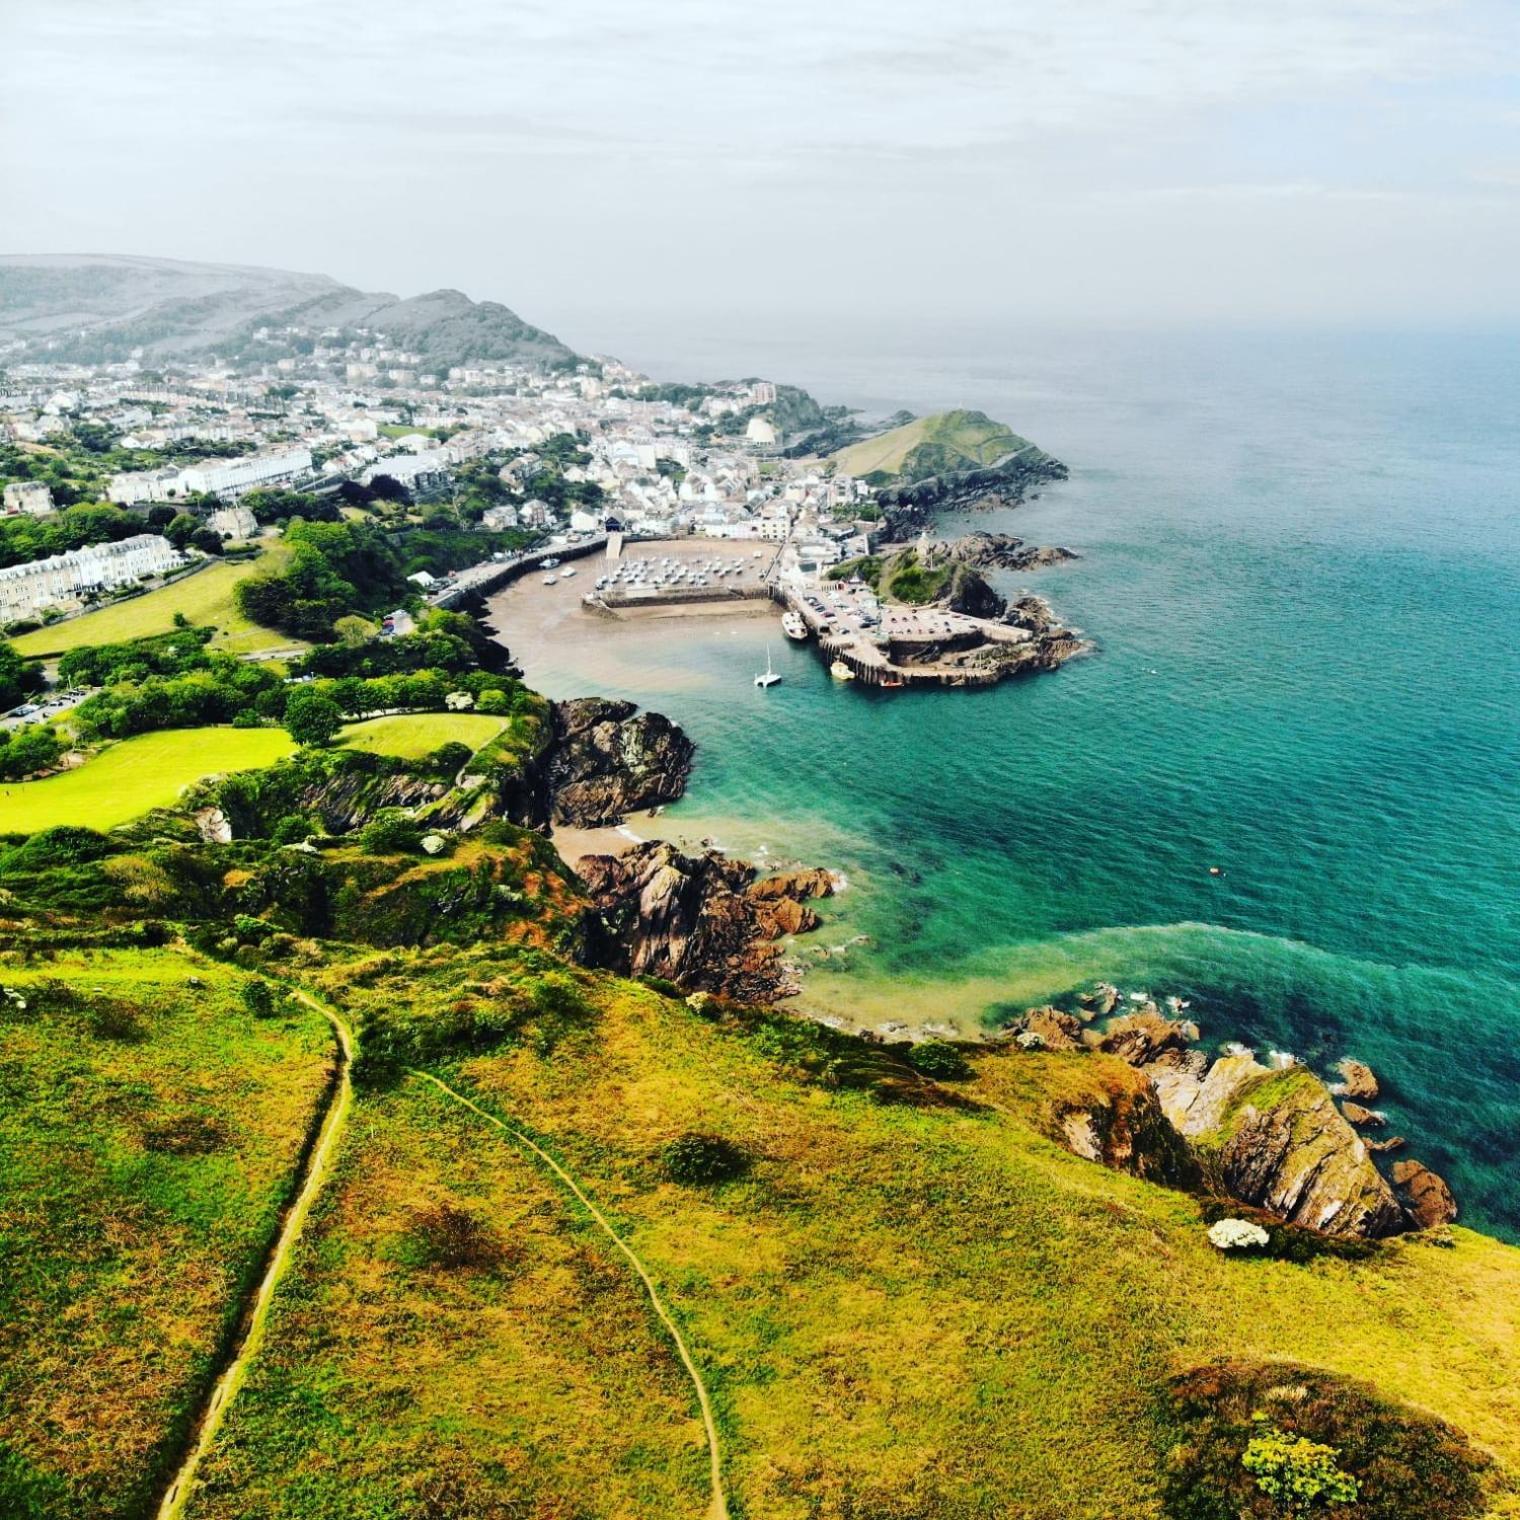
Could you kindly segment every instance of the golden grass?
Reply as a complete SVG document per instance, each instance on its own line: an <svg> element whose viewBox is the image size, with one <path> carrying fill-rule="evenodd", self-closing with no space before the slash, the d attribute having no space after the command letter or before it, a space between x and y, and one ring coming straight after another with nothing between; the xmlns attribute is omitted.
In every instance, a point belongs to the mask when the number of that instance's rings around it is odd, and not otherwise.
<svg viewBox="0 0 1520 1520"><path fill-rule="evenodd" d="M138 1517L200 1396L213 1349L237 1312L242 1282L254 1272L273 1227L306 1130L324 1089L332 1045L323 1020L302 1010L257 1022L240 1007L237 974L165 952L68 953L37 968L0 964L0 984L19 990L29 1005L0 1004L5 1099L0 1112L0 1234L6 1258L0 1277L0 1446L10 1451L0 1470L0 1513L22 1520L54 1516Z"/></svg>
<svg viewBox="0 0 1520 1520"><path fill-rule="evenodd" d="M1396 1241L1362 1262L1321 1258L1308 1265L1226 1258L1208 1245L1196 1200L1078 1160L1042 1136L1043 1106L1103 1076L1104 1057L986 1056L964 1093L978 1108L900 1108L788 1076L753 1036L715 1026L651 993L605 980L590 1024L467 1061L451 1078L551 1147L648 1261L714 1391L736 1513L780 1520L1011 1515L1067 1520L1156 1516L1160 1466L1153 1398L1172 1371L1221 1355L1296 1360L1348 1373L1453 1422L1511 1466L1520 1462L1520 1252L1459 1229L1454 1250ZM701 1460L690 1406L655 1340L648 1341L644 1391L626 1357L631 1286L598 1256L597 1289L565 1269L562 1232L581 1230L562 1199L540 1191L523 1162L405 1087L370 1103L369 1141L348 1159L352 1177L309 1256L258 1407L233 1412L221 1469L228 1483L255 1485L191 1515L324 1514L314 1497L358 1489L351 1514L382 1516L419 1472L439 1472L462 1454L492 1452L500 1470L475 1467L457 1478L465 1513L488 1513L510 1495L530 1514L554 1514L566 1495L558 1442L575 1454L577 1514L692 1514ZM521 1249L511 1280L472 1280L463 1316L454 1311L463 1290L394 1272L402 1225L394 1191L419 1199L447 1192L476 1202ZM655 1158L664 1142L686 1130L714 1131L742 1143L756 1159L750 1178L714 1190L665 1182ZM396 973L439 996L484 972L489 954L443 949L393 957ZM566 1362L558 1378L533 1369L515 1284L556 1274L567 1292L535 1326ZM401 980L367 989L339 971L332 984L353 1005L394 1003ZM329 1401L312 1438L313 1389ZM541 1230L507 1199L531 1198ZM531 1430L554 1431L554 1451L535 1445ZM503 1381L489 1394L482 1361Z"/></svg>

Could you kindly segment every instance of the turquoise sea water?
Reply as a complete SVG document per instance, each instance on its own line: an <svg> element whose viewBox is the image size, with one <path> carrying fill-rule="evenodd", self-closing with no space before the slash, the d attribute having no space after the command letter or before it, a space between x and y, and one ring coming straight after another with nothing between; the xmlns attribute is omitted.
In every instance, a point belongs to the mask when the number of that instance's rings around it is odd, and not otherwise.
<svg viewBox="0 0 1520 1520"><path fill-rule="evenodd" d="M802 942L810 1006L879 1018L988 1020L1092 978L1192 998L1206 1037L1292 1051L1324 1069L1348 1053L1371 1063L1384 1081L1391 1127L1455 1185L1466 1222L1520 1239L1520 346L1496 337L946 338L913 346L857 338L673 343L624 333L604 345L663 376L766 373L807 385L823 398L882 408L980 406L1069 462L1073 478L1022 509L966 522L1079 549L1080 563L1005 581L1038 590L1096 641L1099 652L1060 671L989 691L894 695L841 687L765 620L700 627L592 655L521 646L515 652L547 690L622 692L683 722L701 747L691 792L670 821L740 850L839 866L852 880L817 943ZM769 643L786 680L767 694L749 683Z"/></svg>

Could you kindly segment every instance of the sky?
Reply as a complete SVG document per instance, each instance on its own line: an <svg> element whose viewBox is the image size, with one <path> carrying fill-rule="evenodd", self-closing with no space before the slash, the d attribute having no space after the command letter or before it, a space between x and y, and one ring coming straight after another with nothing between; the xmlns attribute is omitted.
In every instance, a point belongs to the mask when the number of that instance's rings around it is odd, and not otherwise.
<svg viewBox="0 0 1520 1520"><path fill-rule="evenodd" d="M447 0L433 6L377 0L0 0L0 251L133 253L320 270L352 284L408 294L445 285L506 302L541 324L582 333L603 312L802 323L817 318L1135 326L1473 326L1520 320L1520 0L768 0L763 6L722 0Z"/></svg>

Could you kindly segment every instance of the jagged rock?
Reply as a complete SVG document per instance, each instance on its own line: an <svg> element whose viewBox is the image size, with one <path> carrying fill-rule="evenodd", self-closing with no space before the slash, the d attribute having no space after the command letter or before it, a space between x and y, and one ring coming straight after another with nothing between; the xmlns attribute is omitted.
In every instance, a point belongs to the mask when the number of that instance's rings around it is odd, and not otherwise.
<svg viewBox="0 0 1520 1520"><path fill-rule="evenodd" d="M1077 559L1077 555L1069 549L1052 546L1030 546L1016 536L1000 533L976 531L955 539L936 543L935 550L937 555L981 568L995 568L1021 571Z"/></svg>
<svg viewBox="0 0 1520 1520"><path fill-rule="evenodd" d="M1306 1068L1295 1066L1279 1071L1259 1070L1240 1082L1229 1076L1231 1091L1221 1107L1218 1125L1196 1132L1195 1145L1228 1195L1276 1214L1289 1222L1334 1235L1377 1238L1398 1232L1404 1225L1404 1213L1389 1186L1374 1165L1363 1141L1337 1110L1327 1087Z"/></svg>
<svg viewBox="0 0 1520 1520"><path fill-rule="evenodd" d="M442 835L431 833L422 837L420 842L422 850L428 855L433 856L440 854L445 847L446 841Z"/></svg>
<svg viewBox="0 0 1520 1520"><path fill-rule="evenodd" d="M542 820L581 828L617 823L631 812L674 801L683 794L695 746L681 729L662 714L639 711L632 702L587 698L553 704L551 740L537 767L542 783L537 805Z"/></svg>
<svg viewBox="0 0 1520 1520"><path fill-rule="evenodd" d="M1379 1084L1371 1068L1363 1063L1350 1059L1345 1059L1339 1062L1336 1068L1343 1080L1330 1086L1330 1092L1362 1103L1369 1103L1378 1099L1380 1091Z"/></svg>
<svg viewBox="0 0 1520 1520"><path fill-rule="evenodd" d="M1390 1152L1400 1149L1407 1143L1404 1136L1395 1135L1379 1140L1368 1139L1364 1141L1369 1151L1375 1154L1381 1154Z"/></svg>
<svg viewBox="0 0 1520 1520"><path fill-rule="evenodd" d="M774 940L816 927L819 917L800 899L820 896L830 884L826 873L801 872L756 882L754 866L712 851L690 858L666 842L646 842L620 856L588 856L577 867L608 928L601 961L624 973L657 975L691 989L723 993L741 1001L768 1002L799 990Z"/></svg>
<svg viewBox="0 0 1520 1520"><path fill-rule="evenodd" d="M799 900L832 896L834 889L834 878L829 871L819 868L775 873L752 883L748 890L751 898L756 901L773 898L790 898Z"/></svg>
<svg viewBox="0 0 1520 1520"><path fill-rule="evenodd" d="M1356 1102L1344 1101L1342 1105L1342 1111L1346 1119L1352 1124L1363 1127L1381 1127L1387 1123L1387 1117L1383 1112L1369 1109Z"/></svg>
<svg viewBox="0 0 1520 1520"><path fill-rule="evenodd" d="M1081 1048L1082 1025L1075 1017L1054 1007L1047 1006L1029 1010L1020 1021L1023 1031L1038 1036L1043 1047L1052 1050L1072 1050Z"/></svg>
<svg viewBox="0 0 1520 1520"><path fill-rule="evenodd" d="M1199 1168L1188 1146L1167 1122L1153 1091L1140 1076L1112 1067L1087 1099L1063 1102L1052 1111L1051 1133L1062 1145L1083 1158L1154 1181L1190 1187L1199 1179Z"/></svg>
<svg viewBox="0 0 1520 1520"><path fill-rule="evenodd" d="M1458 1217L1457 1204L1449 1187L1441 1177L1418 1161L1408 1160L1394 1163L1391 1173L1398 1195L1411 1222L1417 1229L1427 1229L1450 1223Z"/></svg>
<svg viewBox="0 0 1520 1520"><path fill-rule="evenodd" d="M1131 1065L1142 1066L1156 1059L1159 1054L1168 1049L1184 1050L1198 1035L1197 1027L1190 1023L1169 1021L1162 1017L1153 1004L1147 1004L1140 1011L1117 1018L1110 1023L1098 1042L1098 1048L1121 1057Z"/></svg>
<svg viewBox="0 0 1520 1520"><path fill-rule="evenodd" d="M230 843L233 837L232 826L225 812L220 807L208 806L197 809L193 815L196 826L204 842L221 844Z"/></svg>
<svg viewBox="0 0 1520 1520"><path fill-rule="evenodd" d="M1266 1070L1249 1052L1220 1058L1209 1066L1203 1051L1166 1051L1158 1061L1146 1067L1146 1071L1157 1091L1168 1119L1186 1138L1218 1128L1227 1106L1245 1083ZM1204 1056L1201 1070L1195 1057Z"/></svg>

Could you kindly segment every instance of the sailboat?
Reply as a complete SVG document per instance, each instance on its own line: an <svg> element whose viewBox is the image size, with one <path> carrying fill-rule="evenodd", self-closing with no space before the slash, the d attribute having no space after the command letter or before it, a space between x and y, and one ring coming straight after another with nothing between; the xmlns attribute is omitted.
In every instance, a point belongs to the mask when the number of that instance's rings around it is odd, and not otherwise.
<svg viewBox="0 0 1520 1520"><path fill-rule="evenodd" d="M774 672L769 646L767 652L767 667L763 673L757 673L754 678L755 687L767 688L782 681L781 673Z"/></svg>

